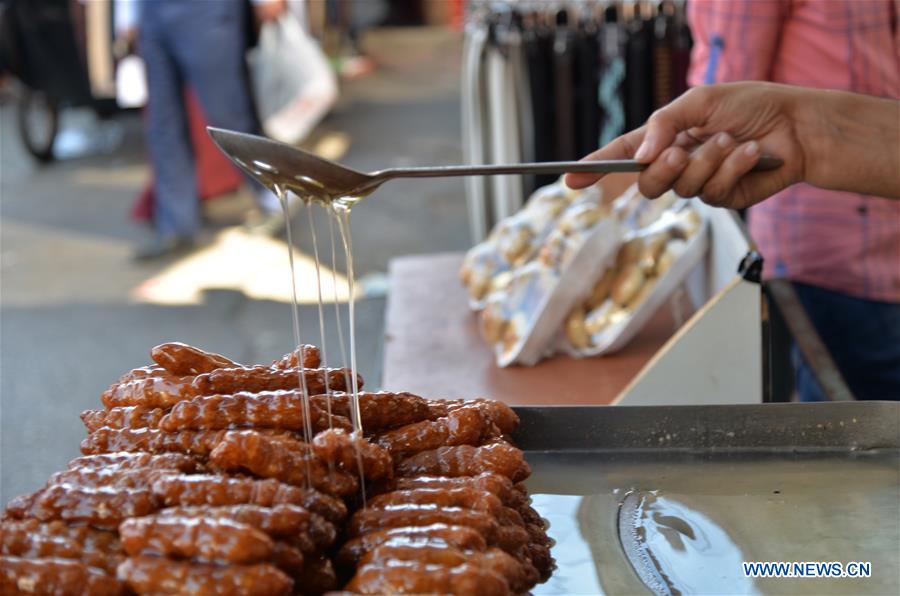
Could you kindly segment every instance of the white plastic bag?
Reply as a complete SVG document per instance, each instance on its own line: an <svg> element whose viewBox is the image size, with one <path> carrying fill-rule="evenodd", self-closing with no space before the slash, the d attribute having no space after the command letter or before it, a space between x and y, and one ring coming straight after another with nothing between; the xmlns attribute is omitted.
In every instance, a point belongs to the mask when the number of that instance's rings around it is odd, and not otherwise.
<svg viewBox="0 0 900 596"><path fill-rule="evenodd" d="M262 25L258 45L248 55L252 84L257 107L265 134L271 138L290 144L296 144L302 142L333 106L338 96L337 80L321 48L304 30L297 18L288 12L278 19Z"/></svg>
<svg viewBox="0 0 900 596"><path fill-rule="evenodd" d="M135 54L130 54L119 61L116 67L116 95L117 105L121 108L137 108L145 106L147 101L147 89L146 70L143 60Z"/></svg>

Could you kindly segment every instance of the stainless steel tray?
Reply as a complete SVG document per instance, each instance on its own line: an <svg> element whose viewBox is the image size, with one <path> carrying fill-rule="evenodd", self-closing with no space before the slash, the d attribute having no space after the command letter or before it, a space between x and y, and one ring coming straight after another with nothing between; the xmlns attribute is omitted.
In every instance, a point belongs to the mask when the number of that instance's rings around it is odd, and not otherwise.
<svg viewBox="0 0 900 596"><path fill-rule="evenodd" d="M558 568L550 580L534 589L534 594L726 594L749 593L865 594L895 593L900 581L898 550L900 543L900 402L842 402L815 404L769 404L728 406L622 407L517 407L522 423L514 436L534 469L528 483L535 506L549 522ZM741 563L747 561L780 561L871 562L870 578L745 578Z"/></svg>

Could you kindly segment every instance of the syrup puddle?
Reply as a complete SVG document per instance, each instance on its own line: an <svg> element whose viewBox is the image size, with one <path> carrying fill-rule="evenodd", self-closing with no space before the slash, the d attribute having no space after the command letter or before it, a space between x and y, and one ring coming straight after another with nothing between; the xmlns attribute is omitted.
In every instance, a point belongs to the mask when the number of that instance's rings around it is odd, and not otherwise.
<svg viewBox="0 0 900 596"><path fill-rule="evenodd" d="M527 482L536 509L550 524L548 533L555 543L551 549L558 566L549 580L531 590L535 596L550 594L882 594L895 593L900 577L897 547L900 542L900 513L897 506L897 488L900 483L900 455L895 451L832 455L762 454L678 455L659 451L646 454L527 452L534 473ZM871 561L871 578L744 578L742 561ZM557 494L561 486L572 493Z"/></svg>
<svg viewBox="0 0 900 596"><path fill-rule="evenodd" d="M757 594L752 580L728 571L742 569L741 563L748 559L724 529L708 516L671 497L661 495L656 491L635 491L627 494L621 504L618 517L618 530L620 543L625 554L638 576L656 594Z"/></svg>

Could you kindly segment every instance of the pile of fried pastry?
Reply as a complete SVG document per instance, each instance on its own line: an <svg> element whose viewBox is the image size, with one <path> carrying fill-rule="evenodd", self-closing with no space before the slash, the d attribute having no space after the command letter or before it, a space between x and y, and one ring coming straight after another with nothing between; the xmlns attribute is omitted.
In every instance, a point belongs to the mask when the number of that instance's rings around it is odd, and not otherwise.
<svg viewBox="0 0 900 596"><path fill-rule="evenodd" d="M192 346L172 341L151 350L153 364L127 372L100 397L105 408L81 414L89 434L81 445L82 454L36 492L10 500L0 520L0 594L319 594L338 590L348 593L520 594L548 578L554 565L544 522L532 507L522 481L531 473L521 451L509 441L519 419L507 405L492 400L428 400L409 393L359 392L359 407L364 435L352 432L349 370L321 368L320 350L307 344L268 366L247 366Z"/></svg>

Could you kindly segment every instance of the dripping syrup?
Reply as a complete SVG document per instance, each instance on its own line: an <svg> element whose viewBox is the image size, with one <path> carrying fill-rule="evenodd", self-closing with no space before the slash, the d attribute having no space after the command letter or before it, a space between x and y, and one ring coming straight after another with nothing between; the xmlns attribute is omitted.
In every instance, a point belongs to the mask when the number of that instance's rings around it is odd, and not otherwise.
<svg viewBox="0 0 900 596"><path fill-rule="evenodd" d="M273 189L281 204L287 224L286 229L291 285L292 307L292 321L297 357L298 377L301 394L301 400L303 411L303 433L307 448L306 469L307 488L311 488L312 471L311 466L311 443L313 435L310 419L310 402L308 389L305 378L304 350L300 337L299 314L296 285L296 277L293 250L292 232L290 221L287 190L279 186L275 185Z"/></svg>
<svg viewBox="0 0 900 596"><path fill-rule="evenodd" d="M332 277L339 348L343 365L346 370L347 360L337 293L336 259L337 255L334 228L336 223L344 250L345 264L347 271L349 348L350 372L348 379L351 421L354 434L362 438L363 434L358 385L355 328L355 283L353 266L352 241L349 218L351 207L360 199L356 198L344 198L333 200L324 200L307 192L299 196L305 205L312 242L316 276L320 340L323 368L328 366L327 346L325 332L325 310L322 289L321 262L312 211L314 204L320 204L328 213L331 245ZM288 189L272 184L272 189L278 197L285 215L286 234L291 272L292 317L295 343L298 351L299 375L304 421L304 439L309 446L314 436L310 421L310 398L305 379L299 321L299 308L296 289L296 276L294 264L292 224L288 204ZM357 447L356 455L362 504L366 505L366 492L361 453ZM326 374L325 385L325 399L331 429L332 398L333 392ZM307 471L310 472L310 464L307 460ZM328 468L332 470L332 461Z"/></svg>

